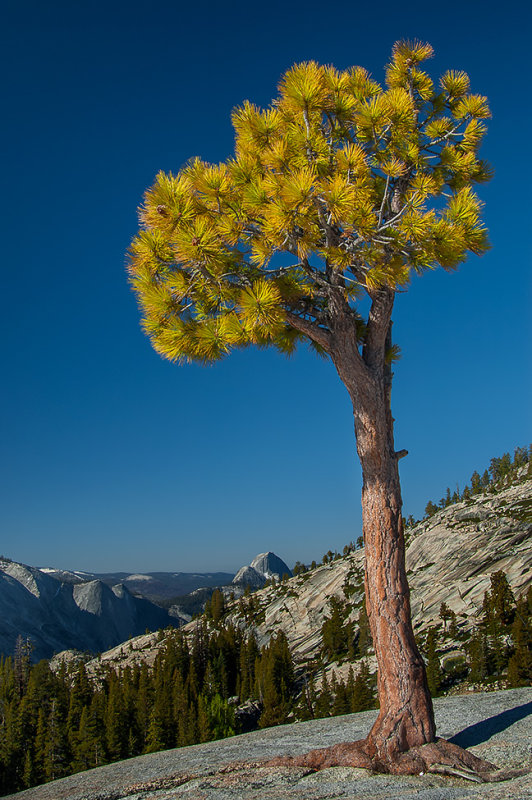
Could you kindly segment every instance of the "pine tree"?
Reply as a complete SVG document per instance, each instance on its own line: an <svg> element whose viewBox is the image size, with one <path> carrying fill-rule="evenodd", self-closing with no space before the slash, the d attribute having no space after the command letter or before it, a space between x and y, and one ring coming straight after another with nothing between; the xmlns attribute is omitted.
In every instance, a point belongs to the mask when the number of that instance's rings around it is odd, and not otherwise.
<svg viewBox="0 0 532 800"><path fill-rule="evenodd" d="M332 707L332 715L334 716L346 714L350 712L350 699L347 692L346 686L341 679L337 684Z"/></svg>
<svg viewBox="0 0 532 800"><path fill-rule="evenodd" d="M219 694L215 694L209 701L207 709L209 727L212 732L212 739L218 739L225 738L234 735L235 731L235 720L234 711L228 704Z"/></svg>
<svg viewBox="0 0 532 800"><path fill-rule="evenodd" d="M222 619L225 612L225 602L223 593L219 589L215 589L211 598L211 610L212 618L214 625L218 625Z"/></svg>
<svg viewBox="0 0 532 800"><path fill-rule="evenodd" d="M438 266L451 271L471 253L481 254L489 247L474 184L490 179L490 167L477 156L490 112L485 97L470 93L467 74L448 70L436 85L421 65L433 54L429 44L399 41L394 47L383 87L361 68L340 71L311 62L293 66L282 78L278 97L265 112L247 102L232 115L236 138L234 158L216 166L192 160L176 175L160 173L147 193L140 215L142 229L130 247L129 276L142 309L144 327L158 353L171 360L216 361L236 348L271 345L289 354L302 339L331 359L351 399L364 487L362 496L368 610L379 671L387 679L379 681L381 712L365 749L389 768L400 752L435 739L434 716L423 663L412 630L407 584L398 461L405 453L395 449L391 407L392 363L399 353L392 341L392 315L396 293L405 289L412 275Z"/></svg>
<svg viewBox="0 0 532 800"><path fill-rule="evenodd" d="M251 697L255 680L255 661L259 655L259 651L255 637L252 633L246 641L242 644L240 655L240 674L241 678L240 693L240 700L244 701Z"/></svg>
<svg viewBox="0 0 532 800"><path fill-rule="evenodd" d="M375 702L373 689L371 685L371 678L367 662L364 659L361 663L360 668L355 679L354 679L351 697L351 711L356 712L370 709L374 706Z"/></svg>
<svg viewBox="0 0 532 800"><path fill-rule="evenodd" d="M471 681L475 683L483 681L487 676L489 672L488 667L488 646L486 634L482 630L476 629L471 636L466 646L469 658L469 677Z"/></svg>
<svg viewBox="0 0 532 800"><path fill-rule="evenodd" d="M33 766L35 779L35 783L42 783L45 779L46 738L47 732L47 720L43 706L39 710L35 738Z"/></svg>
<svg viewBox="0 0 532 800"><path fill-rule="evenodd" d="M452 611L445 602L442 602L440 606L439 615L442 620L444 624L444 633L447 629L447 622L452 619L453 615Z"/></svg>
<svg viewBox="0 0 532 800"><path fill-rule="evenodd" d="M138 686L136 706L136 725L141 743L145 743L147 739L151 715L151 709L153 702L153 688L147 665L143 663L140 668L138 679Z"/></svg>
<svg viewBox="0 0 532 800"><path fill-rule="evenodd" d="M44 773L47 780L53 780L65 776L68 772L69 756L66 726L66 721L62 705L57 698L52 698L47 724L47 728L44 749Z"/></svg>
<svg viewBox="0 0 532 800"><path fill-rule="evenodd" d="M437 696L441 685L442 675L440 662L437 653L438 629L435 627L430 627L427 633L425 646L427 677L429 686L432 696Z"/></svg>
<svg viewBox="0 0 532 800"><path fill-rule="evenodd" d="M438 510L438 507L431 501L429 501L426 506L425 509L425 515L426 517L430 517L434 515Z"/></svg>
<svg viewBox="0 0 532 800"><path fill-rule="evenodd" d="M367 654L372 644L371 635L368 616L366 607L365 596L364 596L359 614L358 623L359 632L358 643L358 651L361 657Z"/></svg>
<svg viewBox="0 0 532 800"><path fill-rule="evenodd" d="M36 779L34 767L33 763L32 748L28 747L25 754L22 781L24 787L28 788L32 786L36 783Z"/></svg>
<svg viewBox="0 0 532 800"><path fill-rule="evenodd" d="M115 673L111 673L107 703L105 723L106 735L106 747L110 760L116 760L125 757L127 750L128 734L126 724L126 717L122 692L119 680Z"/></svg>
<svg viewBox="0 0 532 800"><path fill-rule="evenodd" d="M348 639L349 629L344 620L346 610L343 602L334 596L329 599L330 610L330 614L323 622L321 631L323 644L322 645L323 653L325 658L331 660L336 660L345 655L348 649Z"/></svg>
<svg viewBox="0 0 532 800"><path fill-rule="evenodd" d="M285 723L292 704L292 695L294 679L294 668L287 640L285 634L281 631L271 639L270 644L262 650L260 659L257 659L255 667L257 690L263 704L263 711L259 722L260 728Z"/></svg>
<svg viewBox="0 0 532 800"><path fill-rule="evenodd" d="M512 627L512 638L514 651L508 663L508 684L513 687L528 685L532 684L532 587L528 588L528 598L524 596L517 605L515 617Z"/></svg>
<svg viewBox="0 0 532 800"><path fill-rule="evenodd" d="M29 678L30 666L30 658L32 649L32 645L29 639L25 639L19 634L16 640L14 652L13 667L16 687L19 698L23 695Z"/></svg>
<svg viewBox="0 0 532 800"><path fill-rule="evenodd" d="M504 572L500 570L491 574L490 579L490 591L485 593L483 605L484 617L487 624L491 621L498 627L510 624L514 618L515 610L515 599Z"/></svg>
<svg viewBox="0 0 532 800"><path fill-rule="evenodd" d="M325 670L323 673L320 690L315 705L315 715L317 718L330 717L332 705L333 700L326 674Z"/></svg>
<svg viewBox="0 0 532 800"><path fill-rule="evenodd" d="M145 753L156 752L165 747L165 727L164 722L159 713L160 707L157 705L153 707L150 718L145 748Z"/></svg>
<svg viewBox="0 0 532 800"><path fill-rule="evenodd" d="M89 727L89 721L90 711L88 707L84 706L81 712L78 724L75 732L70 728L68 731L69 742L72 755L70 767L70 772L75 772L88 769L92 766L91 759L91 745Z"/></svg>
<svg viewBox="0 0 532 800"><path fill-rule="evenodd" d="M300 697L299 702L296 708L296 715L297 719L303 721L313 719L315 716L316 694L313 676L305 675L304 682Z"/></svg>
<svg viewBox="0 0 532 800"><path fill-rule="evenodd" d="M481 489L481 479L479 473L475 470L471 477L471 494L477 494Z"/></svg>
<svg viewBox="0 0 532 800"><path fill-rule="evenodd" d="M213 739L213 732L208 711L208 699L201 693L198 698L198 713L197 717L198 731L198 737L200 742L206 742Z"/></svg>
<svg viewBox="0 0 532 800"><path fill-rule="evenodd" d="M71 767L73 771L85 768L85 756L80 753L83 751L82 740L87 730L81 726L82 715L85 710L84 727L87 723L87 713L92 697L92 689L89 683L84 664L80 662L77 667L73 682L70 691L69 706L66 727L70 750L72 754L72 763Z"/></svg>

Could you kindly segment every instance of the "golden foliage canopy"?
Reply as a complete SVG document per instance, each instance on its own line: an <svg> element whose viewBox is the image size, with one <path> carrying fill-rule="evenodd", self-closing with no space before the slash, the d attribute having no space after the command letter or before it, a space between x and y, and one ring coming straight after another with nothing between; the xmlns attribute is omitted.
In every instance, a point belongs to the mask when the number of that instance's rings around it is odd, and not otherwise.
<svg viewBox="0 0 532 800"><path fill-rule="evenodd" d="M358 316L357 300L363 292L372 296L383 286L396 290L407 285L412 273L439 266L453 270L471 252L481 254L488 246L479 200L471 186L491 178L491 169L478 155L489 111L486 98L469 93L469 77L462 71L447 71L436 85L421 65L433 54L429 44L399 42L394 46L383 87L359 66L343 71L311 62L294 65L280 80L278 96L265 111L248 102L233 112L235 154L224 163L213 165L194 158L175 175L159 172L140 209L141 230L130 246L128 273L142 310L143 325L156 350L166 358L208 362L221 357L234 347L272 344L289 354L299 338L308 338L317 349L327 349L323 333L332 330L339 301L352 310L363 342L364 324Z"/></svg>

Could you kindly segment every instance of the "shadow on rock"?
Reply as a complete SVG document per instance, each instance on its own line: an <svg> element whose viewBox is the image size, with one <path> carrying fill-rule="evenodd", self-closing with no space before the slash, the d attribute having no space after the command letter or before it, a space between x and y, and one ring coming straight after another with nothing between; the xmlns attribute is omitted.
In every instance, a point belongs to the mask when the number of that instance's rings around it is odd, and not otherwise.
<svg viewBox="0 0 532 800"><path fill-rule="evenodd" d="M463 748L468 748L486 742L494 735L501 732L520 720L532 714L532 701L503 712L466 728L448 740L454 744L458 745Z"/></svg>

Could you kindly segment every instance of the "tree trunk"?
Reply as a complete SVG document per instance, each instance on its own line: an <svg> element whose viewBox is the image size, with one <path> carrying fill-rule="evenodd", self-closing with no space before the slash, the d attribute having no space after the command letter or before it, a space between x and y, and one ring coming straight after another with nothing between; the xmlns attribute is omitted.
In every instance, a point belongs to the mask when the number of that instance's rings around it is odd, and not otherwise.
<svg viewBox="0 0 532 800"><path fill-rule="evenodd" d="M415 774L426 771L460 776L477 781L504 780L510 775L450 742L436 738L433 707L426 676L425 666L416 644L413 631L405 559L405 546L401 510L402 504L397 459L405 453L395 453L390 401L392 374L385 355L391 344L391 315L394 293L390 290L382 289L375 293L366 331L363 353L359 352L354 317L339 301L333 329L325 343L334 365L352 400L357 448L363 472L362 504L365 551L365 580L366 604L378 668L379 715L366 739L319 749L297 757L279 757L267 762L270 766L291 765L302 766L315 770L339 765L364 768L397 774Z"/></svg>
<svg viewBox="0 0 532 800"><path fill-rule="evenodd" d="M410 603L405 561L405 546L401 510L402 504L398 468L398 459L394 447L392 418L390 408L391 373L382 357L380 364L361 370L361 365L345 348L331 355L336 368L350 395L353 406L356 440L363 476L362 503L365 556L365 581L366 603L378 668L379 715L366 741L365 751L375 762L390 763L397 759L400 753L435 740L435 727L432 703L426 677L425 665L416 644L412 627Z"/></svg>

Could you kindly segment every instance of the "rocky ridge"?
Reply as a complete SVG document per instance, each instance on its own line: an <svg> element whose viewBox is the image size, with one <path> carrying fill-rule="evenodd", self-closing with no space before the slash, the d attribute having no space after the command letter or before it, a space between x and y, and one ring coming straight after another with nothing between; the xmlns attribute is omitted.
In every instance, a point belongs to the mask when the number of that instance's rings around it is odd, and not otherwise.
<svg viewBox="0 0 532 800"><path fill-rule="evenodd" d="M258 554L249 565L241 567L233 579L232 584L236 586L249 586L254 589L261 588L265 585L268 580L272 581L280 582L285 575L291 577L292 573L287 564L274 553L270 551L269 552Z"/></svg>
<svg viewBox="0 0 532 800"><path fill-rule="evenodd" d="M532 583L532 480L525 480L494 494L487 492L475 496L471 501L459 503L441 510L409 531L407 549L407 570L410 587L414 627L417 633L438 622L441 603L445 602L457 616L458 627L471 627L474 617L490 584L490 575L497 570L504 571L517 597ZM350 619L357 620L363 595L364 550L360 550L293 578L279 587L267 587L256 594L260 606L254 627L260 645L265 644L273 633L283 629L296 659L303 660L315 657L319 649L321 627L329 609L329 601L332 596L344 599L348 596L353 608ZM230 619L236 626L250 625L236 608Z"/></svg>
<svg viewBox="0 0 532 800"><path fill-rule="evenodd" d="M516 596L520 596L532 582L532 481L528 478L495 493L485 492L441 510L408 531L407 542L407 568L410 587L414 629L419 633L440 622L439 613L442 601L456 613L458 629L471 629L493 572L503 569ZM238 601L229 608L228 621L246 630L254 629L259 646L267 644L271 636L281 630L286 634L294 659L301 664L317 657L321 646L321 627L330 609L330 597L348 598L353 607L349 618L356 624L363 596L364 550L360 549L308 572L294 576L284 583L260 589L252 595L256 609L251 623ZM164 639L152 635L140 637L117 647L101 656L101 662L124 664L136 661L152 662ZM194 629L194 621L184 629Z"/></svg>
<svg viewBox="0 0 532 800"><path fill-rule="evenodd" d="M109 573L90 573L79 571L71 571L48 567L39 569L43 572L61 582L76 584L93 580L98 580L111 587L121 583L134 595L143 597L156 604L174 597L188 594L205 587L215 587L227 584L232 580L234 574L225 572L207 573L162 572L136 573L121 572Z"/></svg>
<svg viewBox="0 0 532 800"><path fill-rule="evenodd" d="M148 629L155 630L172 624L172 618L162 609L147 600L133 596L126 587L120 584L110 587L101 581L71 582L60 581L37 568L6 560L0 560L0 653L12 655L18 635L31 639L33 661L51 657L53 653L70 648L95 652L105 650Z"/></svg>

